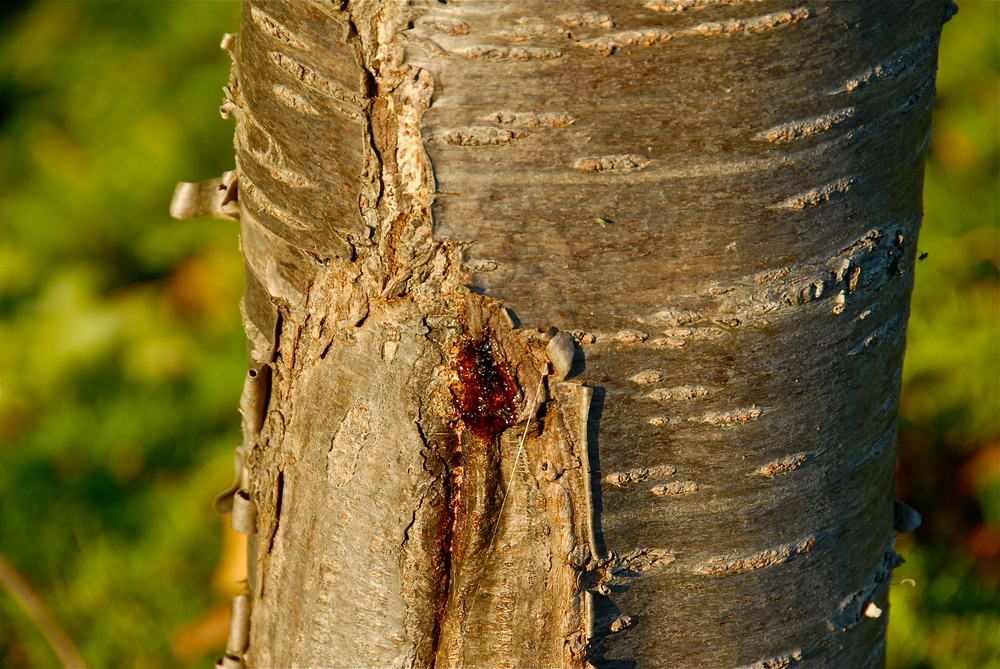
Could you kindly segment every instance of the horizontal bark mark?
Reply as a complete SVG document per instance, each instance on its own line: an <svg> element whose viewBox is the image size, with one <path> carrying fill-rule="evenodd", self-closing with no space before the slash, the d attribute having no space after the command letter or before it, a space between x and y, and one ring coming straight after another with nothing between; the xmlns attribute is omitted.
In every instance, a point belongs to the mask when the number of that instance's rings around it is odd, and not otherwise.
<svg viewBox="0 0 1000 669"><path fill-rule="evenodd" d="M268 55L274 64L316 92L328 98L352 106L353 110L347 113L351 118L356 119L360 118L360 111L363 106L363 101L357 96L353 94L341 85L321 75L311 68L283 54L269 51Z"/></svg>
<svg viewBox="0 0 1000 669"><path fill-rule="evenodd" d="M498 111L485 116L483 120L501 124L506 124L527 127L563 127L571 125L576 122L576 117L568 113L545 113Z"/></svg>
<svg viewBox="0 0 1000 669"><path fill-rule="evenodd" d="M737 669L785 669L802 660L804 655L802 650L798 649L785 654L763 658L751 665L745 665Z"/></svg>
<svg viewBox="0 0 1000 669"><path fill-rule="evenodd" d="M579 41L578 45L586 49L592 49L604 56L611 56L619 47L633 45L651 46L683 35L692 36L728 36L758 34L779 26L796 23L811 16L810 10L804 6L788 11L781 11L743 19L732 19L714 22L706 22L676 33L662 28L653 27L622 31Z"/></svg>
<svg viewBox="0 0 1000 669"><path fill-rule="evenodd" d="M806 7L799 7L789 11L781 11L762 15L746 19L733 19L720 22L707 22L694 27L691 31L704 36L709 36L760 33L782 25L793 24L810 17L812 12Z"/></svg>
<svg viewBox="0 0 1000 669"><path fill-rule="evenodd" d="M828 201L834 196L847 193L855 182L856 177L846 177L836 181L792 196L770 207L774 209L784 209L801 210L807 207L812 207Z"/></svg>
<svg viewBox="0 0 1000 669"><path fill-rule="evenodd" d="M708 7L721 6L727 6L752 3L758 3L763 0L651 0L645 3L645 7L654 11L671 12L681 12L693 9L703 9Z"/></svg>
<svg viewBox="0 0 1000 669"><path fill-rule="evenodd" d="M897 111L901 113L911 112L921 101L926 99L926 103L928 107L933 104L935 96L935 81L937 70L936 65L919 81L914 91L900 106Z"/></svg>
<svg viewBox="0 0 1000 669"><path fill-rule="evenodd" d="M303 176L291 170L285 168L269 167L268 172L273 179L280 181L296 188L300 188L311 187L313 184Z"/></svg>
<svg viewBox="0 0 1000 669"><path fill-rule="evenodd" d="M894 420L889 428L872 443L870 447L864 450L861 459L856 463L859 465L863 464L874 458L891 445L896 435L896 425Z"/></svg>
<svg viewBox="0 0 1000 669"><path fill-rule="evenodd" d="M918 67L932 57L936 50L939 35L933 34L925 37L912 47L901 51L856 75L833 93L852 92L872 84L895 77L912 68Z"/></svg>
<svg viewBox="0 0 1000 669"><path fill-rule="evenodd" d="M822 299L830 299L833 303L832 311L839 315L847 309L849 294L856 297L871 295L882 288L894 278L903 274L903 262L907 249L906 239L918 222L911 220L894 224L886 223L861 235L855 242L830 255L828 259L796 268L784 267L759 273L727 286L709 286L705 292L720 297L720 308L726 315L712 319L724 325L731 319L735 325L760 319L759 314L772 314ZM898 282L897 289L906 283Z"/></svg>
<svg viewBox="0 0 1000 669"><path fill-rule="evenodd" d="M850 355L855 355L874 345L889 341L894 339L905 331L905 327L906 319L901 315L897 314L884 324L871 331L859 345L850 352Z"/></svg>
<svg viewBox="0 0 1000 669"><path fill-rule="evenodd" d="M675 561L675 557L670 549L656 548L638 548L624 554L612 556L605 565L608 576L612 577L639 574L651 568L665 567Z"/></svg>
<svg viewBox="0 0 1000 669"><path fill-rule="evenodd" d="M856 107L846 107L846 108L812 118L793 121L778 125L754 135L753 139L759 141L786 142L823 133L841 124L855 115Z"/></svg>
<svg viewBox="0 0 1000 669"><path fill-rule="evenodd" d="M742 557L719 556L714 558L708 563L701 566L695 570L699 573L710 575L744 571L763 568L789 561L799 554L803 554L811 550L818 540L815 536L809 536L797 542Z"/></svg>
<svg viewBox="0 0 1000 669"><path fill-rule="evenodd" d="M290 108L298 112L311 115L319 115L320 111L312 105L304 98L281 85L273 85L272 91L278 100Z"/></svg>
<svg viewBox="0 0 1000 669"><path fill-rule="evenodd" d="M693 481L676 481L655 486L650 489L650 493L656 496L672 496L685 494L694 492L699 489L698 483Z"/></svg>
<svg viewBox="0 0 1000 669"><path fill-rule="evenodd" d="M261 29L265 33L277 41L299 49L305 50L309 50L309 45L304 41L298 37L289 29L256 7L251 7L251 18Z"/></svg>
<svg viewBox="0 0 1000 669"><path fill-rule="evenodd" d="M608 484L620 486L642 482L650 478L664 477L672 475L676 473L676 467L672 465L660 465L658 466L633 468L609 473L604 479Z"/></svg>
<svg viewBox="0 0 1000 669"><path fill-rule="evenodd" d="M616 173L627 173L643 169L651 162L648 158L639 154L621 154L589 157L583 158L576 162L574 166L578 169L587 172L603 173L607 172Z"/></svg>
<svg viewBox="0 0 1000 669"><path fill-rule="evenodd" d="M454 36L465 35L469 33L469 27L465 22L458 19L423 17L415 23L420 26L429 28L438 32Z"/></svg>
<svg viewBox="0 0 1000 669"><path fill-rule="evenodd" d="M626 45L641 44L648 47L654 44L672 39L673 35L668 31L656 28L649 28L641 30L624 31L580 41L578 45L586 49L592 49L605 56L613 54L618 47Z"/></svg>
<svg viewBox="0 0 1000 669"><path fill-rule="evenodd" d="M696 323L704 319L704 315L694 310L680 309L665 309L656 313L649 319L651 323L672 327L678 327ZM674 333L664 333L670 335L674 335ZM682 336L678 334L675 336Z"/></svg>
<svg viewBox="0 0 1000 669"><path fill-rule="evenodd" d="M559 15L557 18L569 27L594 27L608 29L615 27L614 21L612 15L588 11L586 12L576 12Z"/></svg>
<svg viewBox="0 0 1000 669"><path fill-rule="evenodd" d="M540 22L531 22L529 17L522 17L522 19L518 19L519 23L512 28L495 32L494 36L504 39L517 42L527 40L538 37L568 37L568 32L566 29L556 25Z"/></svg>
<svg viewBox="0 0 1000 669"><path fill-rule="evenodd" d="M307 230L311 228L307 223L296 218L290 215L270 201L248 178L244 176L241 185L241 192L254 203L259 211L267 214L291 228L302 230Z"/></svg>
<svg viewBox="0 0 1000 669"><path fill-rule="evenodd" d="M719 426L727 426L740 424L756 420L762 415L762 410L754 405L748 408L737 409L726 412L720 412L707 414L700 419L703 422Z"/></svg>
<svg viewBox="0 0 1000 669"><path fill-rule="evenodd" d="M459 51L459 54L473 60L499 61L514 60L526 61L531 60L548 60L562 58L564 54L561 50L552 48L523 46L524 47L509 47L493 45L479 45Z"/></svg>
<svg viewBox="0 0 1000 669"><path fill-rule="evenodd" d="M664 388L658 389L650 393L649 397L655 401L678 400L688 400L706 396L710 394L710 389L703 386L680 386L672 388Z"/></svg>
<svg viewBox="0 0 1000 669"><path fill-rule="evenodd" d="M800 454L791 455L775 460L760 468L757 473L767 478L773 478L775 475L787 473L800 467L809 459L805 453L798 453Z"/></svg>
<svg viewBox="0 0 1000 669"><path fill-rule="evenodd" d="M632 344L641 343L645 341L649 338L649 334L642 331L630 329L623 329L617 333L616 337L621 343L628 344Z"/></svg>
<svg viewBox="0 0 1000 669"><path fill-rule="evenodd" d="M472 127L449 129L437 135L441 140L450 145L479 147L484 146L497 146L511 143L528 136L529 133L519 130L510 130L485 126L470 126Z"/></svg>
<svg viewBox="0 0 1000 669"><path fill-rule="evenodd" d="M632 376L630 380L634 383L644 385L646 384L657 383L663 380L664 376L663 372L652 370L647 370Z"/></svg>

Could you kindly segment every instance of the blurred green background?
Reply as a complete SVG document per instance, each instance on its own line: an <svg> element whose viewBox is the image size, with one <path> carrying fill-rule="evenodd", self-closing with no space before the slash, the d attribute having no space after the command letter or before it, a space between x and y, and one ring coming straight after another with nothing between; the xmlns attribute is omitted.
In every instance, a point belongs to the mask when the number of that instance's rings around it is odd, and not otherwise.
<svg viewBox="0 0 1000 669"><path fill-rule="evenodd" d="M237 305L243 287L235 223L206 219L170 221L167 206L175 181L209 179L232 167L231 125L216 114L228 76L228 56L217 47L223 32L238 30L239 3L219 2L83 2L5 3L0 10L0 178L2 182L0 258L0 550L49 605L95 669L211 666L222 650L230 594L238 577L239 544L212 512L210 502L232 475L232 447L240 441L237 405L246 361ZM908 562L896 572L892 595L890 669L995 669L1000 663L1000 132L1000 3L966 1L944 31L920 250L929 254L918 266L901 403L899 495L924 514L925 526L897 543ZM5 593L0 592L0 665L11 668L60 666L36 628Z"/></svg>

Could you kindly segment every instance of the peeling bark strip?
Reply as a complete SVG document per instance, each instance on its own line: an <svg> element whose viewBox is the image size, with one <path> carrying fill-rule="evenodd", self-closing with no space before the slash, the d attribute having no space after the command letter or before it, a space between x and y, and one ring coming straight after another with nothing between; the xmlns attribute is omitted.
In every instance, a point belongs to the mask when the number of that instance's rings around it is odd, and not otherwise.
<svg viewBox="0 0 1000 669"><path fill-rule="evenodd" d="M238 185L235 171L229 171L217 178L199 183L181 182L177 184L170 206L170 216L176 219L185 219L208 215L221 219L239 220L239 211L237 200Z"/></svg>
<svg viewBox="0 0 1000 669"><path fill-rule="evenodd" d="M252 363L242 398L245 474L220 503L240 505L240 528L252 533L247 601L241 601L228 662L257 667L657 667L775 669L800 663L835 669L882 661L886 581L897 561L885 539L917 521L893 508L894 415L920 213L920 188L943 0L915 4L730 0L518 0L246 1L241 32L222 41L235 60L222 112L236 121L236 171L227 178L180 188L176 211L238 217L247 289L241 305Z"/></svg>

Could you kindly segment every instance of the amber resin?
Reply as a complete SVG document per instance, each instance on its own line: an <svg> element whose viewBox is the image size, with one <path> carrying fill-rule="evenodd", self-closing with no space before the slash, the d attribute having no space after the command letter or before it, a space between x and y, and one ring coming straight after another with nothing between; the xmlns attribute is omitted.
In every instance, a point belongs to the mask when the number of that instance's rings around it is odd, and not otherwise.
<svg viewBox="0 0 1000 669"><path fill-rule="evenodd" d="M497 357L491 338L491 331L486 329L479 340L470 340L461 346L457 354L457 369L460 384L455 396L456 413L466 427L482 440L491 443L504 429L516 423L517 413L516 402L517 388L511 377L505 362Z"/></svg>

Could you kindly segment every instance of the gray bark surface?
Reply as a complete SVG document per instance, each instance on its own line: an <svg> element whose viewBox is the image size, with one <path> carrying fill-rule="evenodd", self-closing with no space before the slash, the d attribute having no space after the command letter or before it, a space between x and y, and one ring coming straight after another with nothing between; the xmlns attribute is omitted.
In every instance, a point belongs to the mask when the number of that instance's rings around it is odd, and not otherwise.
<svg viewBox="0 0 1000 669"><path fill-rule="evenodd" d="M882 667L888 584L895 564L892 490L896 412L940 27L951 11L947 2L628 1L250 2L246 2L225 109L235 115L239 211L247 282L243 304L251 361L242 410L250 494L257 511L251 566L248 666L377 667Z"/></svg>

